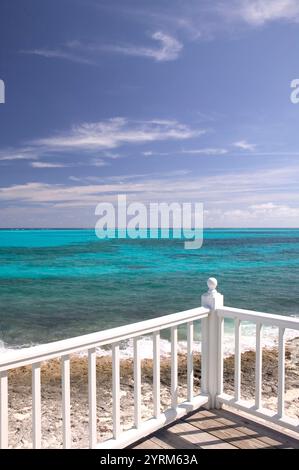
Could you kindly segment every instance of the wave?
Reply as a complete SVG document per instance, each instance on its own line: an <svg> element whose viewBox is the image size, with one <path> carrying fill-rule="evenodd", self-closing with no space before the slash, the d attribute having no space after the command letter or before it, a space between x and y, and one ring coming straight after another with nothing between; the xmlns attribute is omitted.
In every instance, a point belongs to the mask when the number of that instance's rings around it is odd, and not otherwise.
<svg viewBox="0 0 299 470"><path fill-rule="evenodd" d="M240 343L241 353L250 350L254 351L256 346L255 341L255 325L244 323L241 324L241 334ZM272 348L277 346L278 342L278 327L264 326L262 333L262 348ZM231 325L226 325L224 333L224 342L223 346L224 358L234 354L234 332ZM140 350L142 359L153 359L153 344L151 336L145 336L140 338L141 344ZM121 359L129 359L133 357L134 353L133 339L123 341L120 345L120 355ZM171 353L171 341L161 338L160 343L160 353L161 357L168 357ZM4 343L0 339L0 354L2 355L14 351L21 351L33 345L23 345L17 348L6 347ZM96 350L99 357L111 356L111 346L106 347L98 347ZM286 341L299 337L299 332L294 330L286 330L285 335ZM178 354L184 354L187 352L187 341L178 341ZM201 353L201 341L195 339L193 346L194 352ZM87 355L86 351L77 354L82 357Z"/></svg>

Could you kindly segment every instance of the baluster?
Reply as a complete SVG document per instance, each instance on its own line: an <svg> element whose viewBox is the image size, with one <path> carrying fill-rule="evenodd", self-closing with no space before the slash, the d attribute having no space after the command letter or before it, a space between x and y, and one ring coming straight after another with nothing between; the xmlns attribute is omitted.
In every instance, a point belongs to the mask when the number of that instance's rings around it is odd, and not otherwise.
<svg viewBox="0 0 299 470"><path fill-rule="evenodd" d="M8 375L7 371L3 371L5 372L0 372L0 449L4 449L8 448Z"/></svg>
<svg viewBox="0 0 299 470"><path fill-rule="evenodd" d="M97 418L96 395L96 350L97 349L93 348L88 350L88 385L89 407L89 442L90 448L95 448L97 441Z"/></svg>
<svg viewBox="0 0 299 470"><path fill-rule="evenodd" d="M153 335L153 387L154 409L154 417L157 418L160 416L160 332L155 332Z"/></svg>
<svg viewBox="0 0 299 470"><path fill-rule="evenodd" d="M41 448L41 380L40 367L40 363L32 364L32 421L33 443L33 448L37 449Z"/></svg>
<svg viewBox="0 0 299 470"><path fill-rule="evenodd" d="M201 319L201 393L206 394L208 393L209 368L208 366L209 362L209 356L208 358L209 350L209 322L208 318Z"/></svg>
<svg viewBox="0 0 299 470"><path fill-rule="evenodd" d="M187 400L192 403L193 397L194 375L193 360L193 347L194 327L193 322L189 322L187 325Z"/></svg>
<svg viewBox="0 0 299 470"><path fill-rule="evenodd" d="M279 328L279 344L278 367L278 415L281 419L284 415L284 406L285 384L285 328Z"/></svg>
<svg viewBox="0 0 299 470"><path fill-rule="evenodd" d="M136 337L138 338L134 338L134 424L137 429L140 427L141 421L141 366L140 343L140 338Z"/></svg>
<svg viewBox="0 0 299 470"><path fill-rule="evenodd" d="M177 406L178 392L177 387L178 389L178 373L177 344L177 327L172 327L171 330L171 405L174 410Z"/></svg>
<svg viewBox="0 0 299 470"><path fill-rule="evenodd" d="M224 328L224 318L222 317L218 319L218 373L217 386L217 390L219 395L223 394L223 348Z"/></svg>
<svg viewBox="0 0 299 470"><path fill-rule="evenodd" d="M120 432L120 362L119 347L119 343L117 343L112 345L112 382L113 386L112 390L113 398L113 435L114 439L118 439Z"/></svg>
<svg viewBox="0 0 299 470"><path fill-rule="evenodd" d="M262 328L262 324L258 322L256 325L256 354L255 377L255 405L256 409L260 409L261 408L262 400L262 349L261 340Z"/></svg>
<svg viewBox="0 0 299 470"><path fill-rule="evenodd" d="M234 377L235 401L240 401L241 379L241 360L240 339L241 327L241 323L239 319L235 319L235 373Z"/></svg>
<svg viewBox="0 0 299 470"><path fill-rule="evenodd" d="M61 357L62 363L62 408L63 430L63 448L67 449L71 448L71 433L70 410L70 361L69 354Z"/></svg>

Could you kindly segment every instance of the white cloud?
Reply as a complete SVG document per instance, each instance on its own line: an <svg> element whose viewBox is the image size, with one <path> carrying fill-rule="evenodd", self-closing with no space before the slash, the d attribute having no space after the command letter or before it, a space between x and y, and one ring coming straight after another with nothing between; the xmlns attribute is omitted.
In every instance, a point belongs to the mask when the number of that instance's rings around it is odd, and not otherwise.
<svg viewBox="0 0 299 470"><path fill-rule="evenodd" d="M170 61L174 60L178 58L183 48L183 44L173 37L160 31L157 31L151 36L153 40L160 42L160 47L157 48L147 47L136 45L113 45L101 46L100 49L130 56L141 57L153 59L158 62Z"/></svg>
<svg viewBox="0 0 299 470"><path fill-rule="evenodd" d="M284 204L275 204L269 201L269 203L250 205L250 209L257 217L260 216L271 218L285 219L286 217L299 219L299 207L292 207L288 205Z"/></svg>
<svg viewBox="0 0 299 470"><path fill-rule="evenodd" d="M108 165L107 161L101 160L103 159L97 159L96 158L92 159L89 163L85 163L91 166L100 167L106 166Z"/></svg>
<svg viewBox="0 0 299 470"><path fill-rule="evenodd" d="M143 154L143 155L147 157L147 156L151 156L155 155L155 152L151 151L145 151L141 153Z"/></svg>
<svg viewBox="0 0 299 470"><path fill-rule="evenodd" d="M83 56L72 52L67 50L67 48L56 49L38 48L37 49L27 50L21 50L20 53L25 54L40 56L45 58L56 59L60 59L83 64L93 65L96 63L92 59Z"/></svg>
<svg viewBox="0 0 299 470"><path fill-rule="evenodd" d="M8 186L0 189L1 206L0 211L0 225L29 226L55 226L59 217L65 226L94 226L95 221L94 208L100 202L116 202L116 194L127 194L128 201L151 202L203 202L205 209L205 226L226 227L298 227L299 207L298 181L299 175L299 166L271 169L259 171L209 176L195 176L192 172L188 174L186 171L160 174L137 174L97 178L93 176L83 178L75 176L70 177L70 184L59 184L31 183Z"/></svg>
<svg viewBox="0 0 299 470"><path fill-rule="evenodd" d="M187 175L186 170L169 173L163 175L155 174L142 175L126 175L122 177L115 176L102 179L101 184L67 186L69 185L47 184L34 182L21 185L16 185L0 188L0 194L3 201L19 200L21 202L27 201L33 203L41 202L46 204L71 202L88 204L92 204L100 198L119 193L134 194L140 201L149 197L155 200L161 199L194 200L216 204L220 207L231 206L237 203L243 205L255 207L255 209L272 209L268 206L270 197L274 204L279 204L287 200L289 205L291 199L295 202L299 203L299 195L297 190L299 173L298 167L250 172L211 176L199 176ZM72 177L72 181L83 181L76 177ZM288 193L285 192L285 187L288 187ZM84 183L88 182L85 177Z"/></svg>
<svg viewBox="0 0 299 470"><path fill-rule="evenodd" d="M35 162L31 162L30 165L31 167L40 169L49 168L63 168L69 166L67 165L58 163L54 163L42 162L37 161Z"/></svg>
<svg viewBox="0 0 299 470"><path fill-rule="evenodd" d="M298 228L299 208L298 201L296 206L291 206L287 204L278 204L268 203L257 205L248 206L241 209L234 209L224 210L214 209L205 211L205 216L206 226L230 227L273 228L280 228L287 227Z"/></svg>
<svg viewBox="0 0 299 470"><path fill-rule="evenodd" d="M51 136L47 138L39 139L31 143L37 147L46 148L52 151L69 150L82 150L86 151L90 150L113 149L128 144L141 144L151 142L167 140L185 140L205 133L205 130L195 130L184 124L174 121L162 120L140 121L129 121L124 118L114 118L109 120L93 123L84 123L73 127L68 131L59 135Z"/></svg>
<svg viewBox="0 0 299 470"><path fill-rule="evenodd" d="M183 150L182 152L183 154L196 155L202 155L213 156L224 155L228 153L228 150L223 148L201 148L203 149L199 149Z"/></svg>
<svg viewBox="0 0 299 470"><path fill-rule="evenodd" d="M1 150L0 151L0 161L5 161L24 160L33 160L38 157L37 156L35 149L32 147L21 147L17 149L10 148Z"/></svg>
<svg viewBox="0 0 299 470"><path fill-rule="evenodd" d="M299 19L299 4L298 0L236 0L231 11L232 18L239 19L252 26L260 26L266 23L281 20L297 22ZM228 8L226 15L230 15Z"/></svg>
<svg viewBox="0 0 299 470"><path fill-rule="evenodd" d="M102 53L109 52L121 54L129 56L140 57L152 59L158 62L163 62L175 60L178 58L183 48L183 44L174 37L161 31L157 31L151 35L151 39L159 43L160 47L149 47L137 45L114 45L110 44L106 45L95 43L83 43L76 40L68 42L56 49L43 48L39 48L28 50L21 50L20 53L39 56L50 59L60 59L83 64L93 65L97 64L99 60L98 56Z"/></svg>
<svg viewBox="0 0 299 470"><path fill-rule="evenodd" d="M250 143L245 140L241 140L241 141L234 142L233 145L235 147L242 150L249 151L253 152L256 148L258 146L255 144Z"/></svg>
<svg viewBox="0 0 299 470"><path fill-rule="evenodd" d="M54 154L57 159L57 153L72 154L72 156L77 153L84 159L72 164L72 166L80 164L96 166L103 166L108 164L107 159L116 159L121 157L121 153L116 153L114 149L119 148L125 145L134 145L165 141L186 140L203 135L206 131L203 129L195 129L185 124L180 123L176 121L156 119L145 121L133 121L123 118L113 118L108 120L91 123L82 123L71 128L63 132L51 135L45 138L35 139L25 147L4 149L0 151L0 161L10 161L22 159L32 160L36 160L46 156L49 157ZM50 167L48 163L35 163L30 166L37 168ZM50 165L71 166L71 164L61 164L56 162Z"/></svg>

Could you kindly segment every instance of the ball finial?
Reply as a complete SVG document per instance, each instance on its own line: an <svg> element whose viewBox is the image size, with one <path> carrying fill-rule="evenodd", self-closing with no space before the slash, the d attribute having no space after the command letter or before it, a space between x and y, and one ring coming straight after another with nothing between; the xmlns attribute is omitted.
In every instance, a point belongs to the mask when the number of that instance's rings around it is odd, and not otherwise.
<svg viewBox="0 0 299 470"><path fill-rule="evenodd" d="M217 288L218 282L216 278L209 278L207 282L207 283L209 290L215 290Z"/></svg>

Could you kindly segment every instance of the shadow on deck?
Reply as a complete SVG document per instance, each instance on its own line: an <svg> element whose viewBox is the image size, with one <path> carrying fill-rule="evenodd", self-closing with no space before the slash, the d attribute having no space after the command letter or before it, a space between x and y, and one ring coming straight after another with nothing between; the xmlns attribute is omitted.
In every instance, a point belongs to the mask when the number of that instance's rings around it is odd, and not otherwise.
<svg viewBox="0 0 299 470"><path fill-rule="evenodd" d="M271 448L281 448L286 449L295 448L299 448L299 440L284 433L247 418L243 415L237 414L226 409L214 410L207 410L202 408L194 412L158 431L130 446L130 448L141 449L244 449Z"/></svg>

